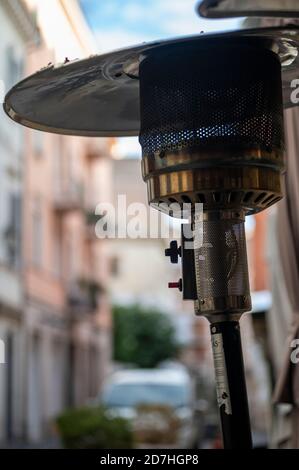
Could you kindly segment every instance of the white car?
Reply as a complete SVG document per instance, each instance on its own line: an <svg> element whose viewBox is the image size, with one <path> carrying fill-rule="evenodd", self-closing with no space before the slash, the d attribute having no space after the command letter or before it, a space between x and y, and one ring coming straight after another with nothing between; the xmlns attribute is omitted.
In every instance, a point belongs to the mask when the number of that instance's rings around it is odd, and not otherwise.
<svg viewBox="0 0 299 470"><path fill-rule="evenodd" d="M116 372L110 379L106 384L101 399L101 403L108 408L112 416L119 416L131 420L138 446L147 447L194 448L197 444L198 431L196 421L194 384L189 374L183 369L135 369Z"/></svg>

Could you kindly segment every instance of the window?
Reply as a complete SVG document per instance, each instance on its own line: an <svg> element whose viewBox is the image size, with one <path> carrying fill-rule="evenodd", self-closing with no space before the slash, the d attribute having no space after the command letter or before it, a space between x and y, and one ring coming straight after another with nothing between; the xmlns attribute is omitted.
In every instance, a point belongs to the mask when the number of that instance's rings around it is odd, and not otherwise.
<svg viewBox="0 0 299 470"><path fill-rule="evenodd" d="M44 135L43 132L33 130L32 132L33 146L33 150L36 157L38 157L42 156L43 150Z"/></svg>
<svg viewBox="0 0 299 470"><path fill-rule="evenodd" d="M17 54L15 48L11 45L5 48L5 53L3 58L5 62L5 72L2 77L4 81L4 88L6 92L20 80L23 74L24 63L21 56ZM24 131L20 128L12 123L12 121L6 119L3 123L3 132L8 133L5 137L8 141L7 145L10 150L15 156L16 158L20 159L23 154L23 139Z"/></svg>
<svg viewBox="0 0 299 470"><path fill-rule="evenodd" d="M111 272L112 276L117 277L119 274L119 261L118 257L115 256L111 258L110 267L111 265Z"/></svg>
<svg viewBox="0 0 299 470"><path fill-rule="evenodd" d="M108 385L104 390L103 397L103 403L110 407L134 407L141 403L144 404L152 404L169 405L175 407L175 408L188 405L190 401L190 387L186 384L171 384L155 382L137 381L127 381L129 382L118 383Z"/></svg>
<svg viewBox="0 0 299 470"><path fill-rule="evenodd" d="M13 85L15 85L17 81L19 81L22 75L23 69L23 65L22 61L17 59L16 56L14 48L11 45L7 47L6 52L6 81L5 86L6 84L6 90L10 89Z"/></svg>
<svg viewBox="0 0 299 470"><path fill-rule="evenodd" d="M43 241L42 211L41 201L38 197L34 203L32 215L32 260L33 264L37 267L41 267L42 263Z"/></svg>
<svg viewBox="0 0 299 470"><path fill-rule="evenodd" d="M18 267L20 263L21 253L21 198L19 194L10 194L8 198L8 218L5 232L4 236L6 243L6 247L7 261L10 266L14 267Z"/></svg>
<svg viewBox="0 0 299 470"><path fill-rule="evenodd" d="M72 233L69 233L65 241L65 277L69 282L74 282L77 277L78 271L77 260L78 256L79 256L77 246L78 248L76 236Z"/></svg>
<svg viewBox="0 0 299 470"><path fill-rule="evenodd" d="M61 232L58 226L56 228L53 234L53 241L54 245L53 248L54 252L53 261L53 273L55 277L60 278L62 273L62 243Z"/></svg>

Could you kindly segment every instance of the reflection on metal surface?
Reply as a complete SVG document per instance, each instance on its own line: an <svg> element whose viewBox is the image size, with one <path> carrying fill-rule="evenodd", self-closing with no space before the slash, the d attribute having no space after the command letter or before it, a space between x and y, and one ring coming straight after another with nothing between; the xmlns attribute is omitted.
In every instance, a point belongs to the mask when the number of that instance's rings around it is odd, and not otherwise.
<svg viewBox="0 0 299 470"><path fill-rule="evenodd" d="M181 205L184 203L204 203L206 208L221 208L223 207L232 208L241 203L246 209L247 213L257 212L266 208L280 200L282 196L281 187L281 176L279 172L268 168L258 168L247 166L241 167L229 167L196 169L182 170L176 170L176 167L169 168L164 173L156 174L153 172L145 176L148 187L148 195L150 203L173 203L177 202Z"/></svg>

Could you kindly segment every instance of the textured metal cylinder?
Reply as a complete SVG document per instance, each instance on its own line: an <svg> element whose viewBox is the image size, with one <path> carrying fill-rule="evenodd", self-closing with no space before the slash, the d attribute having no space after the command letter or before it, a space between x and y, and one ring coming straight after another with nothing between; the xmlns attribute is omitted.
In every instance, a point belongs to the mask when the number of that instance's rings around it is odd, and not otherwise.
<svg viewBox="0 0 299 470"><path fill-rule="evenodd" d="M198 299L196 303L196 313L207 316L225 314L233 315L242 313L251 309L250 291L249 284L246 245L244 215L241 211L213 211L200 213L195 219L195 244L194 248L196 280Z"/></svg>

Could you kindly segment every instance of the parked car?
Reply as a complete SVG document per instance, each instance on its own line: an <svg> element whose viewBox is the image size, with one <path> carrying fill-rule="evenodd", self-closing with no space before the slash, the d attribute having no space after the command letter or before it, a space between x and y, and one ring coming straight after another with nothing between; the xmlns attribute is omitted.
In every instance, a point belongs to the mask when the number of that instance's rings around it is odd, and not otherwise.
<svg viewBox="0 0 299 470"><path fill-rule="evenodd" d="M193 382L189 374L184 369L154 369L150 370L142 369L116 372L105 385L101 399L101 403L107 407L111 415L126 418L131 421L135 435L135 440L139 446L193 448L197 446L198 428L196 421L195 402L195 391Z"/></svg>

